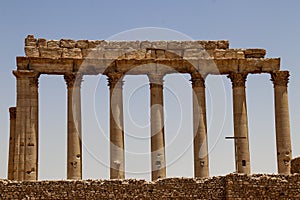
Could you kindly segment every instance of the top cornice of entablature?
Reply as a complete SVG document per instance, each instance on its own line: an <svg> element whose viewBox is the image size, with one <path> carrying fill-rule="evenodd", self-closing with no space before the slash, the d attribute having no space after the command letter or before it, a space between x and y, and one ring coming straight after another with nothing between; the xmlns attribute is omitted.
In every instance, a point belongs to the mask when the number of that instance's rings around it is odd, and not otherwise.
<svg viewBox="0 0 300 200"><path fill-rule="evenodd" d="M225 40L211 41L199 41L201 40L193 41L117 41L95 40L76 40L67 39L55 40L37 39L32 35L28 35L25 41L25 51L26 57L32 58L69 59L147 59L173 59L177 58L190 59L234 59L257 58L264 58L267 50L261 49L229 49L229 41Z"/></svg>

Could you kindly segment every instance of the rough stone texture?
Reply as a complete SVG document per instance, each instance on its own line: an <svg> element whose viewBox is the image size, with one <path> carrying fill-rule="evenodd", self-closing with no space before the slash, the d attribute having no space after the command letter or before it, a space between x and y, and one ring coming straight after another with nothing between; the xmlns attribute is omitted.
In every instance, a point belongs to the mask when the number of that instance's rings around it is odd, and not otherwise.
<svg viewBox="0 0 300 200"><path fill-rule="evenodd" d="M250 176L234 174L230 174L222 177L215 177L207 179L173 178L159 180L155 182L147 182L143 180L97 180L75 181L28 181L20 182L4 180L0 180L0 199L171 199L261 199L296 199L300 198L300 174L288 176L278 175L254 175Z"/></svg>
<svg viewBox="0 0 300 200"><path fill-rule="evenodd" d="M186 59L200 59L213 58L217 59L232 58L236 59L255 58L264 58L266 51L263 49L229 49L229 41L224 40L214 41L198 41L200 40L192 41L116 41L94 40L79 40L77 41L69 39L53 40L46 41L48 40L41 38L37 40L33 35L28 35L25 41L25 55L28 57L37 57L37 51L40 57L57 59L58 58L75 58L73 59L84 58L99 59L103 58L116 59L121 57L126 59L125 54L133 51L137 52L149 49L164 50L160 55L160 58L169 57L169 52L174 53L181 57L182 56ZM88 53L97 49L97 53ZM69 51L63 50L67 48L71 50ZM34 53L28 49L34 49ZM33 48L37 47L37 49Z"/></svg>
<svg viewBox="0 0 300 200"><path fill-rule="evenodd" d="M292 158L291 165L291 174L297 173L300 174L300 157L298 157L293 159Z"/></svg>

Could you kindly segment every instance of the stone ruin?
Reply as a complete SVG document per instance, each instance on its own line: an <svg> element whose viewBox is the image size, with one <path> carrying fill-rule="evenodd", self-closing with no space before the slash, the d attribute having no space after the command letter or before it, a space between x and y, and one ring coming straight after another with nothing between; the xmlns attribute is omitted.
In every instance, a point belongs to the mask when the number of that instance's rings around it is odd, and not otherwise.
<svg viewBox="0 0 300 200"><path fill-rule="evenodd" d="M277 162L279 174L290 174L291 148L287 87L290 72L280 70L280 58L265 58L266 51L262 49L229 49L229 42L225 40L217 41L132 41L76 40L65 39L57 40L36 39L32 34L25 39L25 56L17 56L17 69L13 71L17 82L17 98L16 107L10 108L10 140L9 149L8 180L38 180L38 137L39 133L38 84L39 75L43 74L64 76L66 82L68 96L67 143L67 179L82 179L81 114L81 100L80 86L84 76L102 74L107 76L110 90L110 179L125 179L124 158L124 142L122 88L124 75L147 75L150 83L150 101L151 107L157 104L161 106L151 108L151 158L152 180L166 177L164 129L163 124L164 119L163 106L163 78L166 74L175 73L190 73L193 93L193 101L194 147L194 177L209 177L209 169L207 143L208 132L207 134L205 95L205 78L210 75L225 75L232 81L233 99L233 108L236 167L236 173L250 174L250 161L245 83L248 74L254 74L269 73L274 86L276 135L277 147ZM146 67L136 67L142 65Z"/></svg>

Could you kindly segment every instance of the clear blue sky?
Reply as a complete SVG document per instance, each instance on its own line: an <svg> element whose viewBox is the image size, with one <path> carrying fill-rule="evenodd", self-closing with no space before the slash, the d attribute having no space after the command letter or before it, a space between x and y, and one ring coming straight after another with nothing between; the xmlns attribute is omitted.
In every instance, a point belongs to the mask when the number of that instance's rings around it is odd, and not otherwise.
<svg viewBox="0 0 300 200"><path fill-rule="evenodd" d="M0 1L0 92L0 178L7 178L7 165L9 126L8 107L15 105L15 79L11 72L15 67L15 56L24 55L24 38L29 34L33 34L37 37L52 39L70 38L75 39L107 39L118 33L136 28L155 27L169 29L180 32L196 40L208 40L229 39L231 48L245 48L258 47L267 49L267 57L281 57L281 67L291 71L289 93L293 157L300 156L299 134L300 126L300 93L297 87L300 83L299 54L300 38L300 2L296 0L286 1L256 0L246 1L230 0L222 1L218 0L164 1L114 1L98 1L94 0L78 1L35 1L31 0L25 1ZM62 77L41 76L40 84L40 179L66 179L66 87ZM273 88L269 75L250 75L247 82L247 95L252 173L276 173L276 159L274 119ZM192 176L191 123L190 87L188 77L168 76L165 80L167 88L165 97L167 116L166 132L168 176ZM101 78L96 90L88 88L89 84L96 84L99 77L85 78L83 104L84 178L108 178L109 172L107 167L109 147L105 137L108 133L108 91L105 80ZM233 142L223 138L233 133L231 87L230 81L224 78L209 77L207 81L210 166L211 175L223 175L234 171ZM136 136L148 137L149 129L148 125L149 116L140 115L147 112L149 103L146 77L127 77L124 88L125 95L126 111L125 122L132 120L124 127L127 134L126 141L127 177L132 177L150 179L149 173L131 174L132 171L143 172L150 169L149 139L134 140ZM90 93L95 99L96 115L102 129L91 115L94 108L87 99ZM170 39L174 39L174 35L170 34ZM146 103L141 103L140 99L144 99ZM141 88L136 90L137 85Z"/></svg>

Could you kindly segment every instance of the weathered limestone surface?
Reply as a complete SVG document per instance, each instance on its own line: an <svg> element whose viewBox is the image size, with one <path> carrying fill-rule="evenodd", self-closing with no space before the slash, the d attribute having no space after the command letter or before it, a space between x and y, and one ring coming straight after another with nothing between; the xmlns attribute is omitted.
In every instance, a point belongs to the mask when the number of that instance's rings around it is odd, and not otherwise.
<svg viewBox="0 0 300 200"><path fill-rule="evenodd" d="M163 74L152 74L148 76L150 84L150 112L151 118L150 116L151 124L151 162L152 180L156 180L160 178L166 178L166 169L165 152L164 119L163 93Z"/></svg>
<svg viewBox="0 0 300 200"><path fill-rule="evenodd" d="M291 163L292 153L290 133L289 107L288 100L288 94L287 87L289 79L289 71L280 71L279 72L275 72L271 74L272 79L274 86L274 91L275 113L276 135L277 158L278 174L290 174Z"/></svg>
<svg viewBox="0 0 300 200"><path fill-rule="evenodd" d="M250 156L248 130L247 110L246 97L246 93L245 86L247 74L239 73L232 73L228 76L232 82L233 106L234 130L235 155L236 163L236 172L241 173L250 174Z"/></svg>
<svg viewBox="0 0 300 200"><path fill-rule="evenodd" d="M153 182L147 182L143 180L97 180L75 181L45 181L23 182L0 180L0 199L171 199L261 199L296 199L300 198L300 174L290 176L278 175L254 175L250 176L234 174L230 174L222 177L215 177L207 179L176 178L164 179Z"/></svg>
<svg viewBox="0 0 300 200"><path fill-rule="evenodd" d="M291 165L291 174L298 173L300 174L300 157L298 157L293 159L292 158Z"/></svg>
<svg viewBox="0 0 300 200"><path fill-rule="evenodd" d="M13 180L14 178L14 159L16 138L16 134L15 130L16 126L16 107L11 107L9 108L10 120L10 130L9 147L9 152L8 169L8 178L9 180Z"/></svg>
<svg viewBox="0 0 300 200"><path fill-rule="evenodd" d="M124 136L123 113L123 82L122 77L123 79L123 74L119 73L110 73L108 77L109 86L110 90L110 179L125 179L125 167L124 140Z"/></svg>
<svg viewBox="0 0 300 200"><path fill-rule="evenodd" d="M68 131L67 136L67 179L82 179L82 135L81 130L82 132L81 117L81 91L82 74L78 73L68 73L63 76L67 84L68 96L68 100L67 106L68 114L67 121L68 119L67 127Z"/></svg>
<svg viewBox="0 0 300 200"><path fill-rule="evenodd" d="M192 74L192 79L191 79L193 91L193 134L194 142L193 140L194 148L194 177L209 177L208 151L207 130L206 107L205 83L205 77L200 76L198 75Z"/></svg>
<svg viewBox="0 0 300 200"><path fill-rule="evenodd" d="M262 49L229 49L229 41L224 40L216 41L116 41L94 40L76 40L65 39L57 40L35 39L33 35L29 35L25 40L25 53L26 57L18 57L17 60L18 69L33 69L41 73L50 74L57 74L79 70L84 73L103 73L108 68L112 71L119 70L124 73L138 65L150 63L157 63L173 67L175 71L186 73L193 71L193 68L198 69L201 73L212 74L228 74L232 72L263 73L268 73L279 70L280 62L279 58L273 58L269 59L265 58L266 50ZM55 63L60 66L58 71L53 70ZM144 69L141 73L148 74L147 69Z"/></svg>

